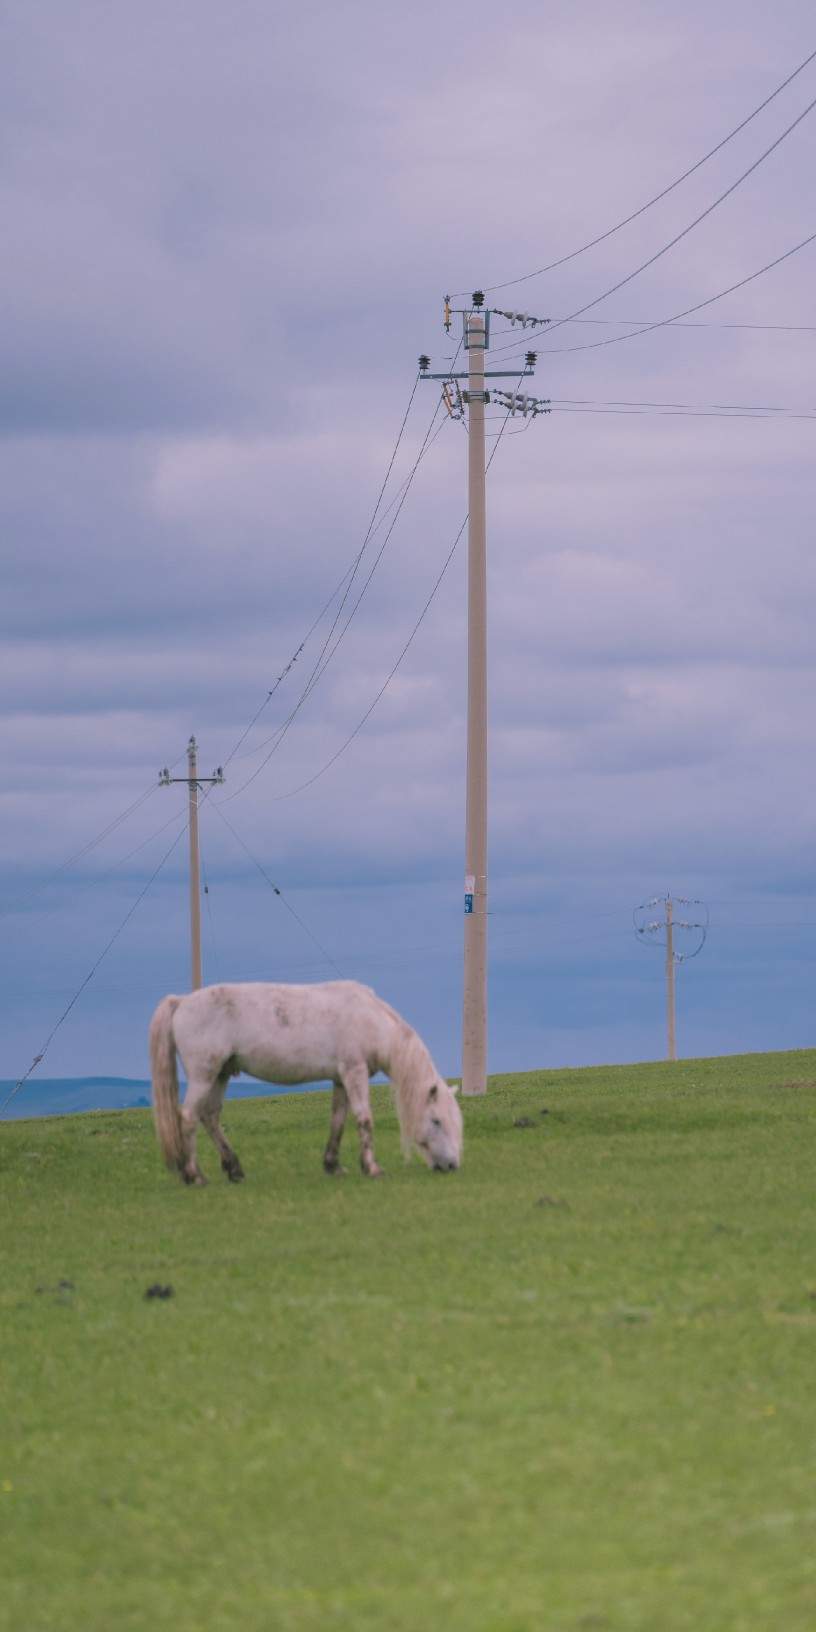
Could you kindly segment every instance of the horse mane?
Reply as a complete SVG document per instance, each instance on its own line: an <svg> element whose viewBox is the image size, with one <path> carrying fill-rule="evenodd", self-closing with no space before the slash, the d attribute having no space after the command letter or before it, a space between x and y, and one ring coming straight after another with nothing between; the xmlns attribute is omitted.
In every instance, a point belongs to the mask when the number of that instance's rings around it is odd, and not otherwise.
<svg viewBox="0 0 816 1632"><path fill-rule="evenodd" d="M406 1154L410 1152L414 1138L419 1132L429 1089L439 1081L439 1075L427 1048L413 1028L388 1005L383 1005L393 1020L393 1031L388 1066L389 1073L394 1089L403 1149Z"/></svg>

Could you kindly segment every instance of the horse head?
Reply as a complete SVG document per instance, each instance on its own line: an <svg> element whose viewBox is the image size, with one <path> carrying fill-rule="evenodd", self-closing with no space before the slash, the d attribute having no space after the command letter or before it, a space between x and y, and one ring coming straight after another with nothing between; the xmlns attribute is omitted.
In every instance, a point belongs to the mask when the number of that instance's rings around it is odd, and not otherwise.
<svg viewBox="0 0 816 1632"><path fill-rule="evenodd" d="M415 1137L415 1141L430 1169L438 1171L457 1170L461 1163L462 1147L462 1116L455 1092L443 1079L439 1078L429 1088Z"/></svg>

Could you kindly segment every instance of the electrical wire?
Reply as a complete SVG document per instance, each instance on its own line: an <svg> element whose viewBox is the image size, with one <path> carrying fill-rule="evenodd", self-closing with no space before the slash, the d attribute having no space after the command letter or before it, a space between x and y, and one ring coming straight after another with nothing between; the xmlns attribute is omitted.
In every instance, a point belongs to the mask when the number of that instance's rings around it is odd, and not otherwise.
<svg viewBox="0 0 816 1632"><path fill-rule="evenodd" d="M211 943L214 963L218 982L222 979L217 949L210 897L210 889L207 877L203 849L199 838L199 852L203 884L206 901Z"/></svg>
<svg viewBox="0 0 816 1632"><path fill-rule="evenodd" d="M440 587L469 519L466 514L429 596L413 628L392 669L364 715L340 747L324 765L308 779L286 793L272 796L271 802L279 802L288 799L305 790L321 777L340 757L359 733L376 707L394 677L409 649ZM504 427L497 436L495 445L486 464L486 472L490 468L497 451ZM510 408L505 417L505 426L510 416ZM519 379L524 376L520 372Z"/></svg>
<svg viewBox="0 0 816 1632"><path fill-rule="evenodd" d="M612 400L599 402L591 399L565 399L553 398L550 403L554 412L577 409L611 410L634 409L643 411L666 410L683 413L712 416L723 415L730 417L765 417L811 419L816 418L816 409L798 409L769 405L723 404L696 405L684 403Z"/></svg>
<svg viewBox="0 0 816 1632"><path fill-rule="evenodd" d="M186 826L176 837L121 922L50 1032L40 1050L35 1056L28 1070L18 1081L0 1108L0 1118L12 1100L21 1089L44 1057L53 1039L105 958L125 928L186 831Z"/></svg>
<svg viewBox="0 0 816 1632"><path fill-rule="evenodd" d="M816 106L816 97L797 118L755 162L710 205L690 222L685 228L639 266L609 289L571 314L569 318L561 319L557 324L549 326L547 334L580 316L625 286L672 249L734 192L786 138ZM691 307L688 311L696 310L700 307ZM681 316L689 315L685 311Z"/></svg>
<svg viewBox="0 0 816 1632"><path fill-rule="evenodd" d="M262 865L250 850L245 841L217 805L213 804L213 808L269 885L282 904L317 948L340 978L344 978L342 972L326 950L283 895L282 891L274 882Z"/></svg>
<svg viewBox="0 0 816 1632"><path fill-rule="evenodd" d="M685 323L673 320L673 325L679 329L723 329L746 330L764 332L816 332L816 324L772 324L724 322ZM583 325L648 327L659 321L643 319L634 320L619 318L582 318L554 320L559 323L572 321Z"/></svg>
<svg viewBox="0 0 816 1632"><path fill-rule="evenodd" d="M95 848L155 793L157 785L153 784L119 815L112 820L101 832L36 884L27 889L0 907L0 917L6 916L37 894L88 854Z"/></svg>
<svg viewBox="0 0 816 1632"><path fill-rule="evenodd" d="M247 750L239 757L244 758L252 757L260 752L271 743L276 742L290 723L290 719L287 719L267 738L251 750ZM357 609L370 579L379 561L379 556L372 569L360 595L335 646L323 666L320 672L316 677L314 684L310 684L309 691L313 689L318 680L322 677L322 673L333 655L340 638L344 635L354 613ZM378 527L382 524L385 518L401 497L407 497L407 490L413 479L414 471L412 471L398 490L395 496L381 518ZM442 421L434 431L425 449L426 454L440 433L446 421ZM384 543L388 542L387 538Z"/></svg>
<svg viewBox="0 0 816 1632"><path fill-rule="evenodd" d="M755 324L749 323L707 322L688 323L674 319L655 320L649 319L632 320L620 319L580 318L574 320L576 324L615 327L625 327L642 332L647 332L654 328L663 327L681 330L700 330L805 333L816 333L816 325ZM530 341L520 337L504 345L498 345L491 348L492 355L518 354ZM560 354L566 351L584 349L580 347L570 348L553 347L552 354ZM573 320L564 319L565 324Z"/></svg>
<svg viewBox="0 0 816 1632"><path fill-rule="evenodd" d="M272 796L270 802L280 802L296 795L312 785L336 762L360 732L390 684L406 655L425 617L447 571L467 522L467 516L463 522L428 598L413 628L392 669L360 721L339 748L323 766L304 782L286 793Z"/></svg>
<svg viewBox="0 0 816 1632"><path fill-rule="evenodd" d="M579 345L539 348L538 356L562 355L592 349L599 349L630 340L647 333L678 324L679 320L705 308L744 287L784 262L816 240L816 231L754 272L739 280L718 293L699 302L668 318L646 324L633 332ZM563 324L572 320L564 318ZM506 349L515 349L515 345Z"/></svg>
<svg viewBox="0 0 816 1632"><path fill-rule="evenodd" d="M333 646L326 657L327 649L338 620L336 618L310 676L297 702L288 717L274 735L272 749L238 789L224 799L218 801L219 806L230 802L244 792L266 766L275 753L334 656L361 602L391 536L419 466L430 444L436 438L432 434L434 423L441 407L441 399L436 406L401 499L388 530L366 580L345 624Z"/></svg>
<svg viewBox="0 0 816 1632"><path fill-rule="evenodd" d="M321 658L336 625L366 548L376 527L376 519L403 437L420 378L417 372L399 431L363 542L351 566L346 572L324 606L308 633L264 700L234 747L222 764L228 765L267 706L285 677L289 673L330 606L345 584L346 588L337 614L321 653Z"/></svg>
<svg viewBox="0 0 816 1632"><path fill-rule="evenodd" d="M699 169L720 151L773 101L816 57L815 51L808 55L790 75L762 102L703 157L647 202L614 226L577 249L528 274L487 287L485 293L518 285L563 265L608 239L643 214L670 193ZM453 298L460 298L465 292L461 291Z"/></svg>

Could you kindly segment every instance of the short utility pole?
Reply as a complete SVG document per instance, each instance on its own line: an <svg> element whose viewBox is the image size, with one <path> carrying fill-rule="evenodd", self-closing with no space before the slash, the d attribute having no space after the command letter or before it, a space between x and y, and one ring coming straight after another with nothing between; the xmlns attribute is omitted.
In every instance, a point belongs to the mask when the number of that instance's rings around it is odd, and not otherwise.
<svg viewBox="0 0 816 1632"><path fill-rule="evenodd" d="M463 311L463 342L469 365L467 372L430 373L430 358L424 355L419 358L421 377L442 380L445 405L453 417L461 417L467 404L468 454L468 636L467 751L465 847L465 916L462 1051L462 1093L469 1096L487 1093L487 926L488 902L488 745L485 406L490 400L484 378L532 373L536 353L528 352L523 371L485 371L485 353L489 346L490 313L483 311L484 295L480 290L472 295L472 307ZM445 299L445 327L450 330L451 306ZM462 393L456 381L467 379L467 389Z"/></svg>
<svg viewBox="0 0 816 1632"><path fill-rule="evenodd" d="M200 868L198 814L198 791L200 786L222 784L226 780L220 765L212 777L200 778L197 772L197 747L195 737L191 736L187 747L188 767L188 777L172 777L167 766L160 772L159 785L165 786L177 783L187 783L189 800L190 905L191 943L191 990L199 990L203 984L202 975Z"/></svg>
<svg viewBox="0 0 816 1632"><path fill-rule="evenodd" d="M636 936L642 944L665 945L665 963L667 998L667 1056L670 1061L676 1061L675 985L675 971L678 964L698 955L706 940L709 921L708 907L700 899L674 898L668 893L665 897L653 897L636 908L633 916ZM699 916L693 920L675 917L674 908L678 906L699 908ZM662 908L666 916L655 918L642 917L655 908ZM686 950L675 951L675 936L678 931Z"/></svg>
<svg viewBox="0 0 816 1632"><path fill-rule="evenodd" d="M676 1062L675 986L675 958L673 946L673 902L670 896L666 898L666 963L668 1059Z"/></svg>

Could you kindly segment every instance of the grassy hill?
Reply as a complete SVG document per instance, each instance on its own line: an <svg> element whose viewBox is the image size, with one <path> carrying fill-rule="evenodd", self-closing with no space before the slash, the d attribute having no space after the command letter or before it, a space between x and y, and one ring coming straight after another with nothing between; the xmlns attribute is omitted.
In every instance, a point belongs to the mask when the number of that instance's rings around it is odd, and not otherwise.
<svg viewBox="0 0 816 1632"><path fill-rule="evenodd" d="M201 1146L212 1186L190 1191L163 1172L146 1110L0 1124L3 1268L0 1315L3 1417L0 1433L0 1627L5 1632L278 1632L436 1632L654 1632L809 1632L816 1622L816 1402L816 1051L494 1078L487 1100L465 1102L465 1167L449 1177L402 1165L388 1090L375 1089L376 1148L388 1180L326 1179L320 1168L329 1097L321 1093L228 1103L227 1126L249 1174L243 1187L224 1182L208 1140ZM152 1283L173 1287L169 1298L144 1298Z"/></svg>

